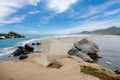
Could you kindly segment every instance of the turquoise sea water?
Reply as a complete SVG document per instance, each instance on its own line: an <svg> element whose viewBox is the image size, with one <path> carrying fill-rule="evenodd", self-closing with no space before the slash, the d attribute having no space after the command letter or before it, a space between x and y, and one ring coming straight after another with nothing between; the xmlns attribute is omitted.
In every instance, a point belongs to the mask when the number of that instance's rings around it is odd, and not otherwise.
<svg viewBox="0 0 120 80"><path fill-rule="evenodd" d="M25 43L27 43L25 42L30 40L33 41L31 40L36 39L40 36L36 35L26 35L26 37L24 38L16 38L8 39L4 39L0 40L0 55L8 54L13 52L17 47L18 46L20 46L24 44Z"/></svg>
<svg viewBox="0 0 120 80"><path fill-rule="evenodd" d="M17 47L18 46L24 46L24 44L34 41L32 42L37 41L39 41L43 39L49 35L32 35L28 34L30 35L24 35L27 37L23 38L16 38L8 39L4 39L0 40L0 55L8 54L13 52L13 50L14 52ZM43 36L44 36L44 37L43 38Z"/></svg>

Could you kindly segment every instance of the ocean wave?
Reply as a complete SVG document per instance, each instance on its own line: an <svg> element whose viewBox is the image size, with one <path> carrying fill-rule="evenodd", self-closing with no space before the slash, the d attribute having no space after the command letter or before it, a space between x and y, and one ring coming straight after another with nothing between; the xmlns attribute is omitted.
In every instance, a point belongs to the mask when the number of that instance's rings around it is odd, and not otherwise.
<svg viewBox="0 0 120 80"><path fill-rule="evenodd" d="M3 56L4 55L13 53L17 48L18 47L6 47L8 48L4 48L0 49L0 56Z"/></svg>
<svg viewBox="0 0 120 80"><path fill-rule="evenodd" d="M51 38L58 38L71 37L82 37L89 36L89 35L77 34L64 34L60 35L56 35L53 37Z"/></svg>
<svg viewBox="0 0 120 80"><path fill-rule="evenodd" d="M29 40L25 40L17 43L17 46L25 46L25 44L37 41L38 40L40 39L31 39Z"/></svg>

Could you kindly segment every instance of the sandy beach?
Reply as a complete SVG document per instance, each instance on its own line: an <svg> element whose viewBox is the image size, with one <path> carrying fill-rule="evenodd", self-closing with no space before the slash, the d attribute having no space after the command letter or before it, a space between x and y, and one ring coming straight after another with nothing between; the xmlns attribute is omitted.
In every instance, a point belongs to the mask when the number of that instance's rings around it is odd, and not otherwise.
<svg viewBox="0 0 120 80"><path fill-rule="evenodd" d="M94 63L90 63L82 61L78 61L75 57L74 59L70 58L69 57L67 53L71 49L75 42L80 40L84 37L70 37L68 38L59 38L43 40L41 43L42 43L41 52L39 53L35 53L29 54L29 56L27 59L18 61L12 61L0 62L0 80L101 80L100 78L87 74L81 72L82 67L80 66L90 66L95 68L102 72L111 77L111 80L114 80L112 78L119 78L115 80L120 80L120 79L120 77L110 70L106 68ZM92 36L87 36L87 38L91 40L93 39L105 37L110 37L109 35L105 36L99 36L96 35Z"/></svg>

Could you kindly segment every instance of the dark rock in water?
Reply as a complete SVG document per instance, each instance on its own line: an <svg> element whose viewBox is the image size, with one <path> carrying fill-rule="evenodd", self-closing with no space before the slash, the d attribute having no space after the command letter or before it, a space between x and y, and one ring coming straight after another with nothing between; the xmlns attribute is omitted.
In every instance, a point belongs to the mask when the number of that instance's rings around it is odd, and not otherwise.
<svg viewBox="0 0 120 80"><path fill-rule="evenodd" d="M28 55L26 54L21 54L19 58L20 60L28 58Z"/></svg>
<svg viewBox="0 0 120 80"><path fill-rule="evenodd" d="M34 46L30 43L26 43L28 44L25 44L25 50L31 52L35 51L34 50Z"/></svg>
<svg viewBox="0 0 120 80"><path fill-rule="evenodd" d="M42 44L38 42L35 44L40 45Z"/></svg>
<svg viewBox="0 0 120 80"><path fill-rule="evenodd" d="M97 46L98 45L93 42L85 38L79 41L74 44L74 47L80 51L81 51L87 54L95 54L99 51L99 47Z"/></svg>
<svg viewBox="0 0 120 80"><path fill-rule="evenodd" d="M15 56L20 56L22 54L27 54L27 53L24 48L25 47L19 46L17 50L12 53L14 57Z"/></svg>
<svg viewBox="0 0 120 80"><path fill-rule="evenodd" d="M36 45L36 43L32 43L32 45Z"/></svg>
<svg viewBox="0 0 120 80"><path fill-rule="evenodd" d="M13 54L13 56L19 56L21 54L17 49Z"/></svg>
<svg viewBox="0 0 120 80"><path fill-rule="evenodd" d="M14 56L18 56L22 54L22 53L21 49L18 48L17 50L12 53L13 55Z"/></svg>
<svg viewBox="0 0 120 80"><path fill-rule="evenodd" d="M118 70L113 71L118 75L120 75L120 71Z"/></svg>
<svg viewBox="0 0 120 80"><path fill-rule="evenodd" d="M19 49L23 49L25 47L19 46L18 47Z"/></svg>

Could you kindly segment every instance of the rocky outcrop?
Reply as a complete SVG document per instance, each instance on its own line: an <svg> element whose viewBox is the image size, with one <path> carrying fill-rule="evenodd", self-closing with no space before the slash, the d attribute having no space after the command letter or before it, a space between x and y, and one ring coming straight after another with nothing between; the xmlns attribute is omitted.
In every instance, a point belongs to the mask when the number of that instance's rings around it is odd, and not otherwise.
<svg viewBox="0 0 120 80"><path fill-rule="evenodd" d="M82 53L82 52L74 48L70 50L69 50L68 54L72 56L74 56L78 57L87 62L93 62L93 61L86 53Z"/></svg>
<svg viewBox="0 0 120 80"><path fill-rule="evenodd" d="M74 42L74 47L70 50L68 52L69 55L73 56L73 55L78 57L82 59L87 62L93 62L94 61L91 56L93 56L98 57L96 53L99 51L99 47L96 45L98 44L96 44L92 41L85 38L83 38L83 39L75 43Z"/></svg>
<svg viewBox="0 0 120 80"><path fill-rule="evenodd" d="M20 46L12 53L14 57L15 56L18 56L22 54L27 54L25 51L24 47Z"/></svg>
<svg viewBox="0 0 120 80"><path fill-rule="evenodd" d="M95 54L99 51L99 47L92 41L89 40L85 38L82 39L82 40L75 43L74 46L75 48L84 53L89 54Z"/></svg>
<svg viewBox="0 0 120 80"><path fill-rule="evenodd" d="M8 34L0 34L0 39L4 39L11 38L21 38L26 37L15 32L11 32L13 31L9 32Z"/></svg>
<svg viewBox="0 0 120 80"><path fill-rule="evenodd" d="M30 51L28 52L33 52L34 51L34 47L31 43L27 43L26 45L25 43L25 50Z"/></svg>
<svg viewBox="0 0 120 80"><path fill-rule="evenodd" d="M25 46L24 47L20 46L15 50L12 54L14 57L19 56L19 58L20 60L25 59L29 56L26 54L32 53L30 52L34 52L34 48L36 48L33 46L37 45L41 45L41 43L37 42L35 43L29 43L25 44Z"/></svg>

